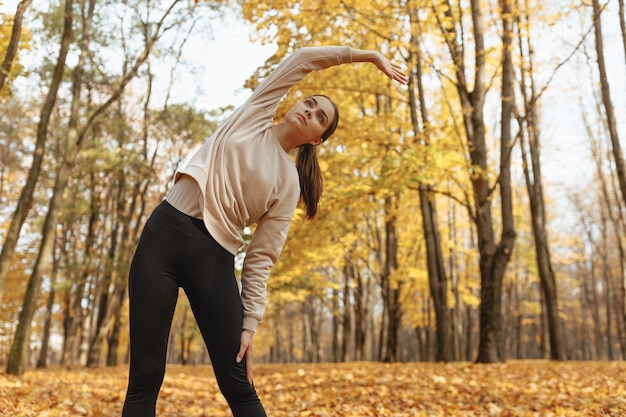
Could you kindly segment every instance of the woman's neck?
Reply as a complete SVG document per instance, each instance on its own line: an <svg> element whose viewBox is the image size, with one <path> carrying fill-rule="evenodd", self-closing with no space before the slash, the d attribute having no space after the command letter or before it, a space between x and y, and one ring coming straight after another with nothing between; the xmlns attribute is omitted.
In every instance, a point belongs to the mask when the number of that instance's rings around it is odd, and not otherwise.
<svg viewBox="0 0 626 417"><path fill-rule="evenodd" d="M297 135L294 135L287 124L284 121L274 126L275 132L278 140L281 145L286 152L288 152L300 145Z"/></svg>

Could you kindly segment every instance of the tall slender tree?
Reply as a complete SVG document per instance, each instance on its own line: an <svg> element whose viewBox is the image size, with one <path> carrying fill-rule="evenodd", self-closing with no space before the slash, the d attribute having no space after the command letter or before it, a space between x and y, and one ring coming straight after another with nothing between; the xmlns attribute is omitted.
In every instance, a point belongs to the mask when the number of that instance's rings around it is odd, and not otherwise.
<svg viewBox="0 0 626 417"><path fill-rule="evenodd" d="M454 359L454 348L451 337L451 319L448 303L448 278L444 263L441 234L437 214L436 195L431 184L424 179L417 185L420 204L423 231L426 248L426 256L430 294L432 298L435 311L436 323L436 338L437 342L435 360L447 362ZM409 103L413 130L416 134L416 146L428 147L430 143L430 134L427 127L431 125L426 103L426 93L424 89L422 77L423 76L420 40L421 38L419 16L417 7L409 8L409 15L412 30L409 61L413 68L409 74ZM428 178L423 173L420 178Z"/></svg>
<svg viewBox="0 0 626 417"><path fill-rule="evenodd" d="M600 6L599 0L592 0L593 18L595 40L596 58L600 79L600 86L602 101L604 107L605 115L604 119L606 123L612 146L612 150L616 172L622 200L626 204L626 164L623 156L615 112L611 96L611 90L609 82L604 54L604 44L602 26L602 13L605 8ZM619 20L625 57L626 59L626 26L624 0L619 0ZM620 284L621 302L623 307L622 316L622 321L626 321L626 280L625 276Z"/></svg>
<svg viewBox="0 0 626 417"><path fill-rule="evenodd" d="M620 25L622 44L624 50L624 54L625 62L626 64L626 9L624 0L618 0L618 17Z"/></svg>
<svg viewBox="0 0 626 417"><path fill-rule="evenodd" d="M65 68L65 62L73 35L73 0L66 0L64 12L64 24L60 50L50 88L43 107L38 129L36 145L33 160L29 174L7 233L0 257L0 283L9 271L9 264L17 242L21 228L25 220L33 198L34 189L39 177L39 174L43 160L44 149L48 134L47 129ZM26 293L32 300L25 304L20 312L19 321L24 324L18 324L7 364L7 373L21 375L26 370L28 337L35 304L36 295L39 289L40 281L29 280Z"/></svg>
<svg viewBox="0 0 626 417"><path fill-rule="evenodd" d="M520 117L518 112L519 134L524 174L531 212L531 219L537 264L547 320L550 350L549 354L552 359L559 360L565 360L565 349L559 310L556 279L551 260L546 220L547 215L543 187L543 181L541 167L541 147L537 107L540 97L535 88L533 54L534 49L530 33L522 33L522 28L528 28L529 17L522 14L521 10L527 10L527 6L523 8L518 3L516 10L521 11L516 14L519 52L525 65L520 72L520 86L524 117Z"/></svg>
<svg viewBox="0 0 626 417"><path fill-rule="evenodd" d="M615 165L620 187L622 199L626 204L626 165L624 159L620 141L615 112L611 96L611 90L606 67L602 26L602 13L604 9L600 7L599 0L592 0L593 20L595 38L596 60L598 67L601 94L607 128L611 142Z"/></svg>
<svg viewBox="0 0 626 417"><path fill-rule="evenodd" d="M481 288L479 344L477 362L484 363L498 362L504 360L502 326L502 282L515 240L510 201L503 201L501 208L502 231L500 240L496 240L492 203L496 187L492 187L489 180L488 154L484 118L484 108L487 89L486 78L486 68L487 50L485 46L485 23L484 10L479 0L471 0L470 5L472 28L474 43L474 65L470 72L466 67L464 54L466 45L463 40L463 31L454 25L461 24L458 14L463 6L460 2L454 5L448 0L443 0L435 6L435 11L442 10L443 15L439 17L440 27L454 64L454 82L460 100L471 167L470 175L473 193L473 210L472 217L476 226L480 261ZM498 183L501 196L506 199L510 198L510 179L506 172L500 172ZM507 148L501 155L500 170L508 170L510 149ZM473 84L468 78L473 74Z"/></svg>
<svg viewBox="0 0 626 417"><path fill-rule="evenodd" d="M46 143L48 139L48 128L53 110L56 102L59 89L64 76L66 59L71 45L73 34L73 0L66 0L64 10L64 21L58 56L50 82L50 86L41 110L36 136L36 140L31 164L26 181L23 187L0 252L0 301L2 297L3 287L20 233L32 205L34 192L38 181L44 157Z"/></svg>

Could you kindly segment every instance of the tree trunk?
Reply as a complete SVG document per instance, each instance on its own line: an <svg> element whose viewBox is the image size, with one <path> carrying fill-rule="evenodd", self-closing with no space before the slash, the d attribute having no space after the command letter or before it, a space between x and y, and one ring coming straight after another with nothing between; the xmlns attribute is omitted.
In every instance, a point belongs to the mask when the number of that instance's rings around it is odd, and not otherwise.
<svg viewBox="0 0 626 417"><path fill-rule="evenodd" d="M365 360L366 356L366 340L368 316L367 311L368 300L364 280L362 274L357 269L355 276L356 281L355 298L355 314L354 319L355 325L354 340L355 360L360 361Z"/></svg>
<svg viewBox="0 0 626 417"><path fill-rule="evenodd" d="M99 285L99 291L97 307L98 316L96 320L93 339L90 341L90 345L87 366L91 367L98 366L103 342L107 336L106 332L110 326L109 321L113 319L115 312L110 311L109 305L115 301L110 299L109 289L113 283L113 292L120 292L119 287L123 286L125 291L127 280L120 277L116 278L116 256L118 253L118 244L120 237L119 227L126 227L121 225L120 201L123 195L123 184L118 184L118 195L116 207L117 218L110 236L110 244L107 255L104 261L104 269L102 282Z"/></svg>
<svg viewBox="0 0 626 417"><path fill-rule="evenodd" d="M287 363L291 363L295 362L295 354L294 349L295 351L294 332L294 320L289 320L288 323L287 347L287 351L286 356Z"/></svg>
<svg viewBox="0 0 626 417"><path fill-rule="evenodd" d="M336 363L341 361L340 360L341 355L340 351L341 349L339 337L340 331L340 318L339 291L335 288L333 288L332 293L332 332L331 336L332 340L332 361Z"/></svg>
<svg viewBox="0 0 626 417"><path fill-rule="evenodd" d="M605 263L609 263L608 255L609 251L607 247L609 238L608 233L609 229L613 230L619 254L619 282L615 299L617 306L616 318L617 320L616 324L621 350L622 358L626 358L626 331L624 327L624 302L626 290L624 284L626 279L624 265L626 261L623 234L625 226L622 211L624 206L620 202L618 196L618 191L614 185L611 187L614 192L609 193L609 188L603 168L605 152L596 140L591 127L586 123L587 134L590 140L591 146L591 152L594 160L596 171L596 175L600 184L603 198L603 228L604 233L603 240L605 269L610 267ZM611 290L610 275L610 271L605 271L605 278L606 282L605 289L607 291ZM606 300L606 308L612 312L613 297ZM610 323L611 318L607 313L607 319ZM607 325L609 329L612 327ZM606 209L606 216L604 213ZM608 223L610 220L610 227Z"/></svg>
<svg viewBox="0 0 626 417"><path fill-rule="evenodd" d="M113 328L110 333L108 340L108 352L107 357L106 366L118 366L119 351L118 353L121 324L120 314L114 316L113 323ZM190 345L194 337L195 336L191 335L188 344Z"/></svg>
<svg viewBox="0 0 626 417"><path fill-rule="evenodd" d="M581 291L579 296L579 300L581 312L580 323L581 321L580 330L580 341L582 345L582 360L592 360L592 357L590 343L590 336L588 331L587 320L586 320L588 309L587 304L588 298L586 281L581 281Z"/></svg>
<svg viewBox="0 0 626 417"><path fill-rule="evenodd" d="M485 23L480 0L470 1L475 49L473 54L475 58L474 67L471 72L474 76L472 91L465 72L464 51L465 45L460 44L462 37L455 26L454 9L448 0L442 0L441 9L446 15L439 21L454 63L456 76L455 82L461 105L469 155L470 176L473 190L473 211L470 215L476 225L480 260L481 292L479 333L480 337L477 363L489 363L501 361L504 357L502 342L502 314L501 307L502 281L511 253L515 238L510 209L510 185L508 173L510 165L509 148L501 158L501 169L506 169L501 174L499 180L500 191L502 198L502 237L500 243L496 242L491 206L494 191L491 187L485 173L489 171L487 164L487 151L483 113L486 93L486 52L484 42Z"/></svg>
<svg viewBox="0 0 626 417"><path fill-rule="evenodd" d="M91 268L91 261L95 236L96 223L98 217L97 198L94 175L92 173L91 178L92 187L90 193L91 197L89 218L83 256L84 263L80 271L77 273L78 277L72 286L68 286L65 296L65 304L63 316L63 328L64 334L61 364L65 366L69 366L74 364L76 359L75 353L77 349L78 341L78 331L83 321L84 316L82 302ZM67 248L67 243L63 243L63 247ZM66 257L71 255L65 254Z"/></svg>
<svg viewBox="0 0 626 417"><path fill-rule="evenodd" d="M430 292L435 307L437 340L436 355L435 360L446 362L453 360L454 352L454 345L451 336L450 313L447 303L448 291L448 278L445 270L441 239L437 215L436 201L430 185L420 181L418 189L422 221L422 227L426 246L427 264ZM411 58L416 71L410 73L409 80L409 101L411 109L411 118L414 132L419 132L423 130L420 125L416 107L418 99L422 125L430 125L422 82L422 77L419 24L417 10L411 10L410 18L417 33L412 34L412 46L415 50ZM421 142L415 141L417 146L423 146L428 147L430 144L427 133ZM418 92L416 98L415 91L416 87Z"/></svg>
<svg viewBox="0 0 626 417"><path fill-rule="evenodd" d="M465 329L466 327L465 336L465 350L464 354L467 359L473 357L473 340L472 336L474 333L472 329L473 325L472 314L472 308L468 305L465 312Z"/></svg>
<svg viewBox="0 0 626 417"><path fill-rule="evenodd" d="M131 242L134 234L130 231L132 214L136 210L139 200L144 199L144 194L139 191L141 184L136 184L132 191L131 203L127 209L125 203L126 199L121 198L125 194L121 190L116 204L118 216L117 224L122 226L122 231L119 235L116 230L112 235L112 243L108 259L108 263L104 287L99 308L99 315L96 326L95 336L91 343L87 364L90 367L98 366L104 343L108 340L108 358L118 357L115 328L119 325L119 317L128 285L127 274L133 252ZM109 295L109 288L111 281L113 285L112 293ZM122 179L120 187L124 188ZM118 239L122 243L117 245ZM106 363L111 363L109 358Z"/></svg>
<svg viewBox="0 0 626 417"><path fill-rule="evenodd" d="M105 313L100 326L97 330L95 339L90 343L90 347L87 362L87 367L95 367L100 365L100 361L101 353L105 343L113 329L114 322L116 317L119 313L127 287L126 282L128 280L119 280L120 282L115 285L113 293L111 294L109 302L107 303Z"/></svg>
<svg viewBox="0 0 626 417"><path fill-rule="evenodd" d="M392 196L385 198L385 241L383 270L381 280L384 284L383 288L384 298L384 302L387 313L387 319L386 344L382 361L393 363L397 361L398 345L398 334L402 316L401 307L399 301L401 282L391 282L392 273L397 269L397 240L393 200Z"/></svg>
<svg viewBox="0 0 626 417"><path fill-rule="evenodd" d="M178 333L179 341L180 345L178 355L178 363L184 365L187 363L188 358L186 355L187 350L185 346L186 337L187 321L189 309L186 304L182 308L183 312L182 313L182 321L180 325L180 328L178 332L171 332L175 338Z"/></svg>
<svg viewBox="0 0 626 417"><path fill-rule="evenodd" d="M602 10L598 0L592 0L593 12L593 18L595 33L595 42L597 57L597 61L600 79L602 102L604 107L607 126L612 145L613 154L619 185L621 192L622 201L626 204L626 168L621 147L616 118L611 97L611 91L606 70L604 53L601 14ZM626 25L624 15L624 0L619 0L619 18L623 45L626 54ZM622 316L622 321L626 321L626 299L622 304L624 307L621 312Z"/></svg>
<svg viewBox="0 0 626 417"><path fill-rule="evenodd" d="M350 296L351 283L354 273L354 268L352 264L347 264L345 268L345 272L344 276L345 278L343 296L343 318L342 322L343 328L340 361L345 363L348 359L349 351L349 343L352 326L352 318Z"/></svg>
<svg viewBox="0 0 626 417"><path fill-rule="evenodd" d="M453 358L455 360L468 361L469 357L464 356L463 341L463 336L464 322L463 318L464 302L461 297L459 275L461 269L458 265L458 258L456 248L458 244L456 230L456 207L451 199L448 212L449 216L448 222L449 228L449 240L451 244L449 251L449 270L450 278L454 299L454 307L452 313L452 339L454 347Z"/></svg>
<svg viewBox="0 0 626 417"><path fill-rule="evenodd" d="M522 70L521 86L526 115L525 120L519 120L520 126L520 139L525 180L528 193L531 213L531 220L534 239L537 265L543 295L548 327L550 354L551 360L566 360L561 321L559 317L559 311L556 280L550 256L549 242L546 225L546 217L540 157L541 148L536 113L537 95L534 90L535 83L526 81L526 72ZM520 44L525 41L530 44L530 37L520 35L518 40ZM528 135L528 151L530 155L529 163L526 151L526 131ZM533 57L528 55L529 67L533 68L532 61ZM524 56L524 48L520 47L520 54ZM529 44L528 50L534 50Z"/></svg>
<svg viewBox="0 0 626 417"><path fill-rule="evenodd" d="M11 35L4 59L0 68L0 92L2 91L10 73L13 62L18 50L20 41L23 16L26 10L32 2L32 0L22 0L17 6L16 12L13 19L13 23ZM0 293L0 300L1 298L1 291Z"/></svg>
<svg viewBox="0 0 626 417"><path fill-rule="evenodd" d="M622 38L623 49L625 60L626 58L626 9L624 0L618 0L618 17L619 19Z"/></svg>
<svg viewBox="0 0 626 417"><path fill-rule="evenodd" d="M609 228L607 212L610 208L607 203L603 205L600 210L601 218L601 232L599 248L598 250L602 269L602 287L604 299L604 310L606 321L606 331L607 349L606 353L608 360L615 360L615 349L613 335L613 302L611 276L611 271L609 251Z"/></svg>
<svg viewBox="0 0 626 417"><path fill-rule="evenodd" d="M620 331L623 336L620 337L622 349L622 359L626 359L626 274L624 271L624 265L626 262L625 252L623 242L619 236L619 242L621 265L621 278L619 286L619 305L621 306L620 315L618 322ZM626 9L624 0L618 0L618 15L620 26L624 56L626 61Z"/></svg>
<svg viewBox="0 0 626 417"><path fill-rule="evenodd" d="M435 203L430 199L435 197L429 191L427 186L422 182L419 188L420 202L422 217L422 222L426 244L426 248L430 293L435 308L436 326L436 340L437 344L436 349L435 360L438 361L448 362L453 360L453 344L450 337L450 312L447 304L448 290L448 284L446 275L441 247L441 238L439 232Z"/></svg>
<svg viewBox="0 0 626 417"><path fill-rule="evenodd" d="M42 344L38 360L35 368L46 368L50 335L52 310L54 303L55 293L54 286L52 283L48 297L46 305L46 313L44 321L44 329L42 337Z"/></svg>
<svg viewBox="0 0 626 417"><path fill-rule="evenodd" d="M597 292L596 269L596 264L594 260L585 259L585 262L590 264L590 269L585 271L587 276L587 278L583 284L587 286L587 295L586 304L591 311L590 311L593 322L592 330L593 334L592 355L591 360L606 359L603 355L604 350L602 332L602 326L599 301ZM583 220L583 224L585 228L586 237L589 242L593 242L593 232L590 225L586 225Z"/></svg>
<svg viewBox="0 0 626 417"><path fill-rule="evenodd" d="M27 353L31 324L36 308L36 304L43 276L49 269L55 237L55 232L60 206L62 201L69 170L60 168L57 172L57 177L43 227L42 239L33 271L29 279L19 320L9 357L7 368L7 373L17 375L23 374L27 360Z"/></svg>
<svg viewBox="0 0 626 417"><path fill-rule="evenodd" d="M615 164L623 202L626 203L626 170L617 127L617 123L611 97L611 92L605 65L604 55L600 5L598 0L592 0L593 10L593 18L595 33L595 42L597 57L597 61L600 78L601 92L602 100L604 107L608 131L610 136Z"/></svg>
<svg viewBox="0 0 626 417"><path fill-rule="evenodd" d="M31 167L10 223L0 254L0 302L2 297L4 283L9 270L10 264L21 230L32 204L34 191L39 178L44 155L48 132L48 127L53 109L55 105L58 92L65 70L65 63L72 39L73 33L72 27L73 23L72 14L73 0L66 0L64 16L64 26L59 53L48 92L42 108L37 129L36 140ZM17 364L11 366L19 375L23 372Z"/></svg>
<svg viewBox="0 0 626 417"><path fill-rule="evenodd" d="M50 280L50 290L48 296L44 321L44 326L42 338L42 344L38 360L36 364L36 368L41 369L47 367L47 361L52 319L52 311L54 306L55 296L55 287L58 269L59 269L58 263L59 263L58 257L54 257L53 262L53 269Z"/></svg>
<svg viewBox="0 0 626 417"><path fill-rule="evenodd" d="M305 361L308 362L316 363L320 361L319 331L316 316L314 301L313 297L309 296L303 305L304 313L304 324L305 344L304 348L305 356Z"/></svg>

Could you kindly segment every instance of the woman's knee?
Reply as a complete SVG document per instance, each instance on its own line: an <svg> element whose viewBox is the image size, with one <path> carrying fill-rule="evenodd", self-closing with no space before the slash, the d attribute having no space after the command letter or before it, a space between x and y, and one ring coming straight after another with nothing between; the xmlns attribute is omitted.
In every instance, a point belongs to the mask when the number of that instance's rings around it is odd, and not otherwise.
<svg viewBox="0 0 626 417"><path fill-rule="evenodd" d="M235 364L229 369L225 369L221 370L215 369L216 377L220 390L229 403L231 400L240 401L258 401L256 391L252 385L248 383L245 372L245 365L243 362L239 364ZM243 364L243 366L238 366Z"/></svg>
<svg viewBox="0 0 626 417"><path fill-rule="evenodd" d="M146 363L134 366L131 362L130 381L130 387L135 391L158 391L160 388L164 379L165 371L165 365L154 363Z"/></svg>

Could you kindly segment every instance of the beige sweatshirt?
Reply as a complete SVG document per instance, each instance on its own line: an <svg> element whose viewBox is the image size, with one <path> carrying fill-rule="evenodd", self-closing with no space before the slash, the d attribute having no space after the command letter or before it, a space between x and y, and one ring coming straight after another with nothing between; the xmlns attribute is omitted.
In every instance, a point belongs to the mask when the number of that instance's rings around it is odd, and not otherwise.
<svg viewBox="0 0 626 417"><path fill-rule="evenodd" d="M250 98L227 119L194 155L186 166L177 172L175 184L166 197L167 201L178 209L190 215L202 218L210 234L227 250L234 255L243 244L242 233L244 228L256 223L257 227L244 259L242 275L242 300L244 312L243 328L254 332L264 313L266 300L266 285L270 270L277 260L285 241L290 223L300 194L299 177L293 160L280 145L274 129L274 117L279 102L289 89L309 72L352 62L350 47L327 46L301 48L284 60L254 91Z"/></svg>

